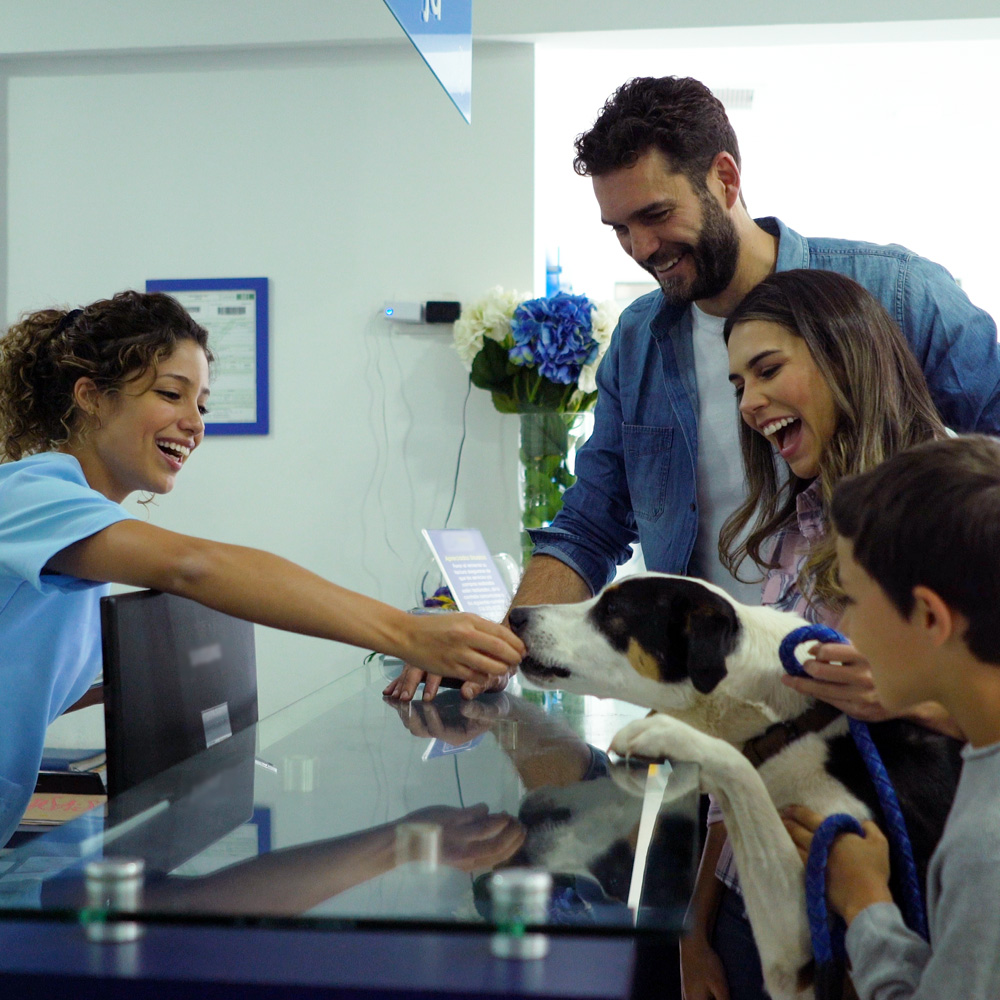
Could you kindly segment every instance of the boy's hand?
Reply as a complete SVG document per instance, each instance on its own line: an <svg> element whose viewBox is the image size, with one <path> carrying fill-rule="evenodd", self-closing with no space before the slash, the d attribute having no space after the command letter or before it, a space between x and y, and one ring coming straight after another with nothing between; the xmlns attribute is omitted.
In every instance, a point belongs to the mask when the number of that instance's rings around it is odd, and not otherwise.
<svg viewBox="0 0 1000 1000"><path fill-rule="evenodd" d="M850 644L830 643L819 643L810 650L811 658L802 663L808 677L783 676L781 682L802 694L827 702L851 717L867 722L883 721L896 716L882 707L875 688L868 661Z"/></svg>
<svg viewBox="0 0 1000 1000"><path fill-rule="evenodd" d="M827 869L827 897L832 908L844 918L848 926L863 909L877 902L893 902L888 886L889 874L889 850L887 841L877 826L870 820L861 824L865 834L863 838L851 833L844 833L837 836L830 850ZM802 806L792 805L781 812L783 821L805 864L815 832L825 817Z"/></svg>

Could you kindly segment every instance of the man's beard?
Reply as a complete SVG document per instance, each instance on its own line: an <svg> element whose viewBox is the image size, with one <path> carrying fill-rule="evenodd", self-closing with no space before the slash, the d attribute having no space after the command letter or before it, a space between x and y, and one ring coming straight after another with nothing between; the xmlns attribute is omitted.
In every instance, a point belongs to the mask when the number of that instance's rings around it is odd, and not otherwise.
<svg viewBox="0 0 1000 1000"><path fill-rule="evenodd" d="M655 272L656 257L650 258L641 265L657 278L665 298L670 305L683 306L695 301L713 298L725 290L734 277L738 260L739 242L735 227L729 216L708 192L704 190L699 196L702 209L702 224L696 245L679 245L678 250L682 253L690 253L695 265L695 278L688 286L680 276L674 278L671 273L661 276ZM658 254L661 263L675 255L676 249Z"/></svg>

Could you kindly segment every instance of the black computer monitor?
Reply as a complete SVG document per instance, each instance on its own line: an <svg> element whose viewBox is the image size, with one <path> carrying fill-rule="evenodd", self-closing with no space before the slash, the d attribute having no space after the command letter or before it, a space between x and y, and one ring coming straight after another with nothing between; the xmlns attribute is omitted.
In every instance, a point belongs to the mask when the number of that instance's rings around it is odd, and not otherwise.
<svg viewBox="0 0 1000 1000"><path fill-rule="evenodd" d="M240 732L257 721L257 690L253 625L185 598L153 591L141 591L101 598L108 795L114 796L189 757Z"/></svg>

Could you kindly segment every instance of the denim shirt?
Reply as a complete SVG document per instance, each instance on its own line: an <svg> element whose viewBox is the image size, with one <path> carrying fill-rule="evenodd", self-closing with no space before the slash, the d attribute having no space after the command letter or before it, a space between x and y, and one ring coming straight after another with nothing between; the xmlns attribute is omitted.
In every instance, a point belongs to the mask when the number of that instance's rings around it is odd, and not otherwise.
<svg viewBox="0 0 1000 1000"><path fill-rule="evenodd" d="M576 458L577 483L565 493L563 508L549 528L531 531L536 554L556 557L577 572L596 593L630 555L630 544L640 541L648 570L686 574L698 528L697 492L698 402L694 371L690 307L668 305L659 289L638 299L623 313L599 372L594 432ZM946 269L897 245L884 246L847 240L804 238L773 217L756 223L779 239L776 269L813 268L835 271L854 279L879 299L905 335L923 371L944 423L958 430L1000 434L1000 354L995 323L988 314L974 306ZM720 384L719 392L732 393L729 384Z"/></svg>

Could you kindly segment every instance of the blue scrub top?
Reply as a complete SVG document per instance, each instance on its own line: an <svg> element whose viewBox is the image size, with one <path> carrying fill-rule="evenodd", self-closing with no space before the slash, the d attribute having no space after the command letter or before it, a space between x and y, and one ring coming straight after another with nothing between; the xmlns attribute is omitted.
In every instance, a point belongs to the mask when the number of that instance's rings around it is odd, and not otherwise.
<svg viewBox="0 0 1000 1000"><path fill-rule="evenodd" d="M100 598L109 592L109 585L45 571L46 563L62 549L132 515L88 485L79 462L69 455L51 452L0 465L0 845L4 844L15 829L33 791L48 724L81 697L101 670Z"/></svg>

